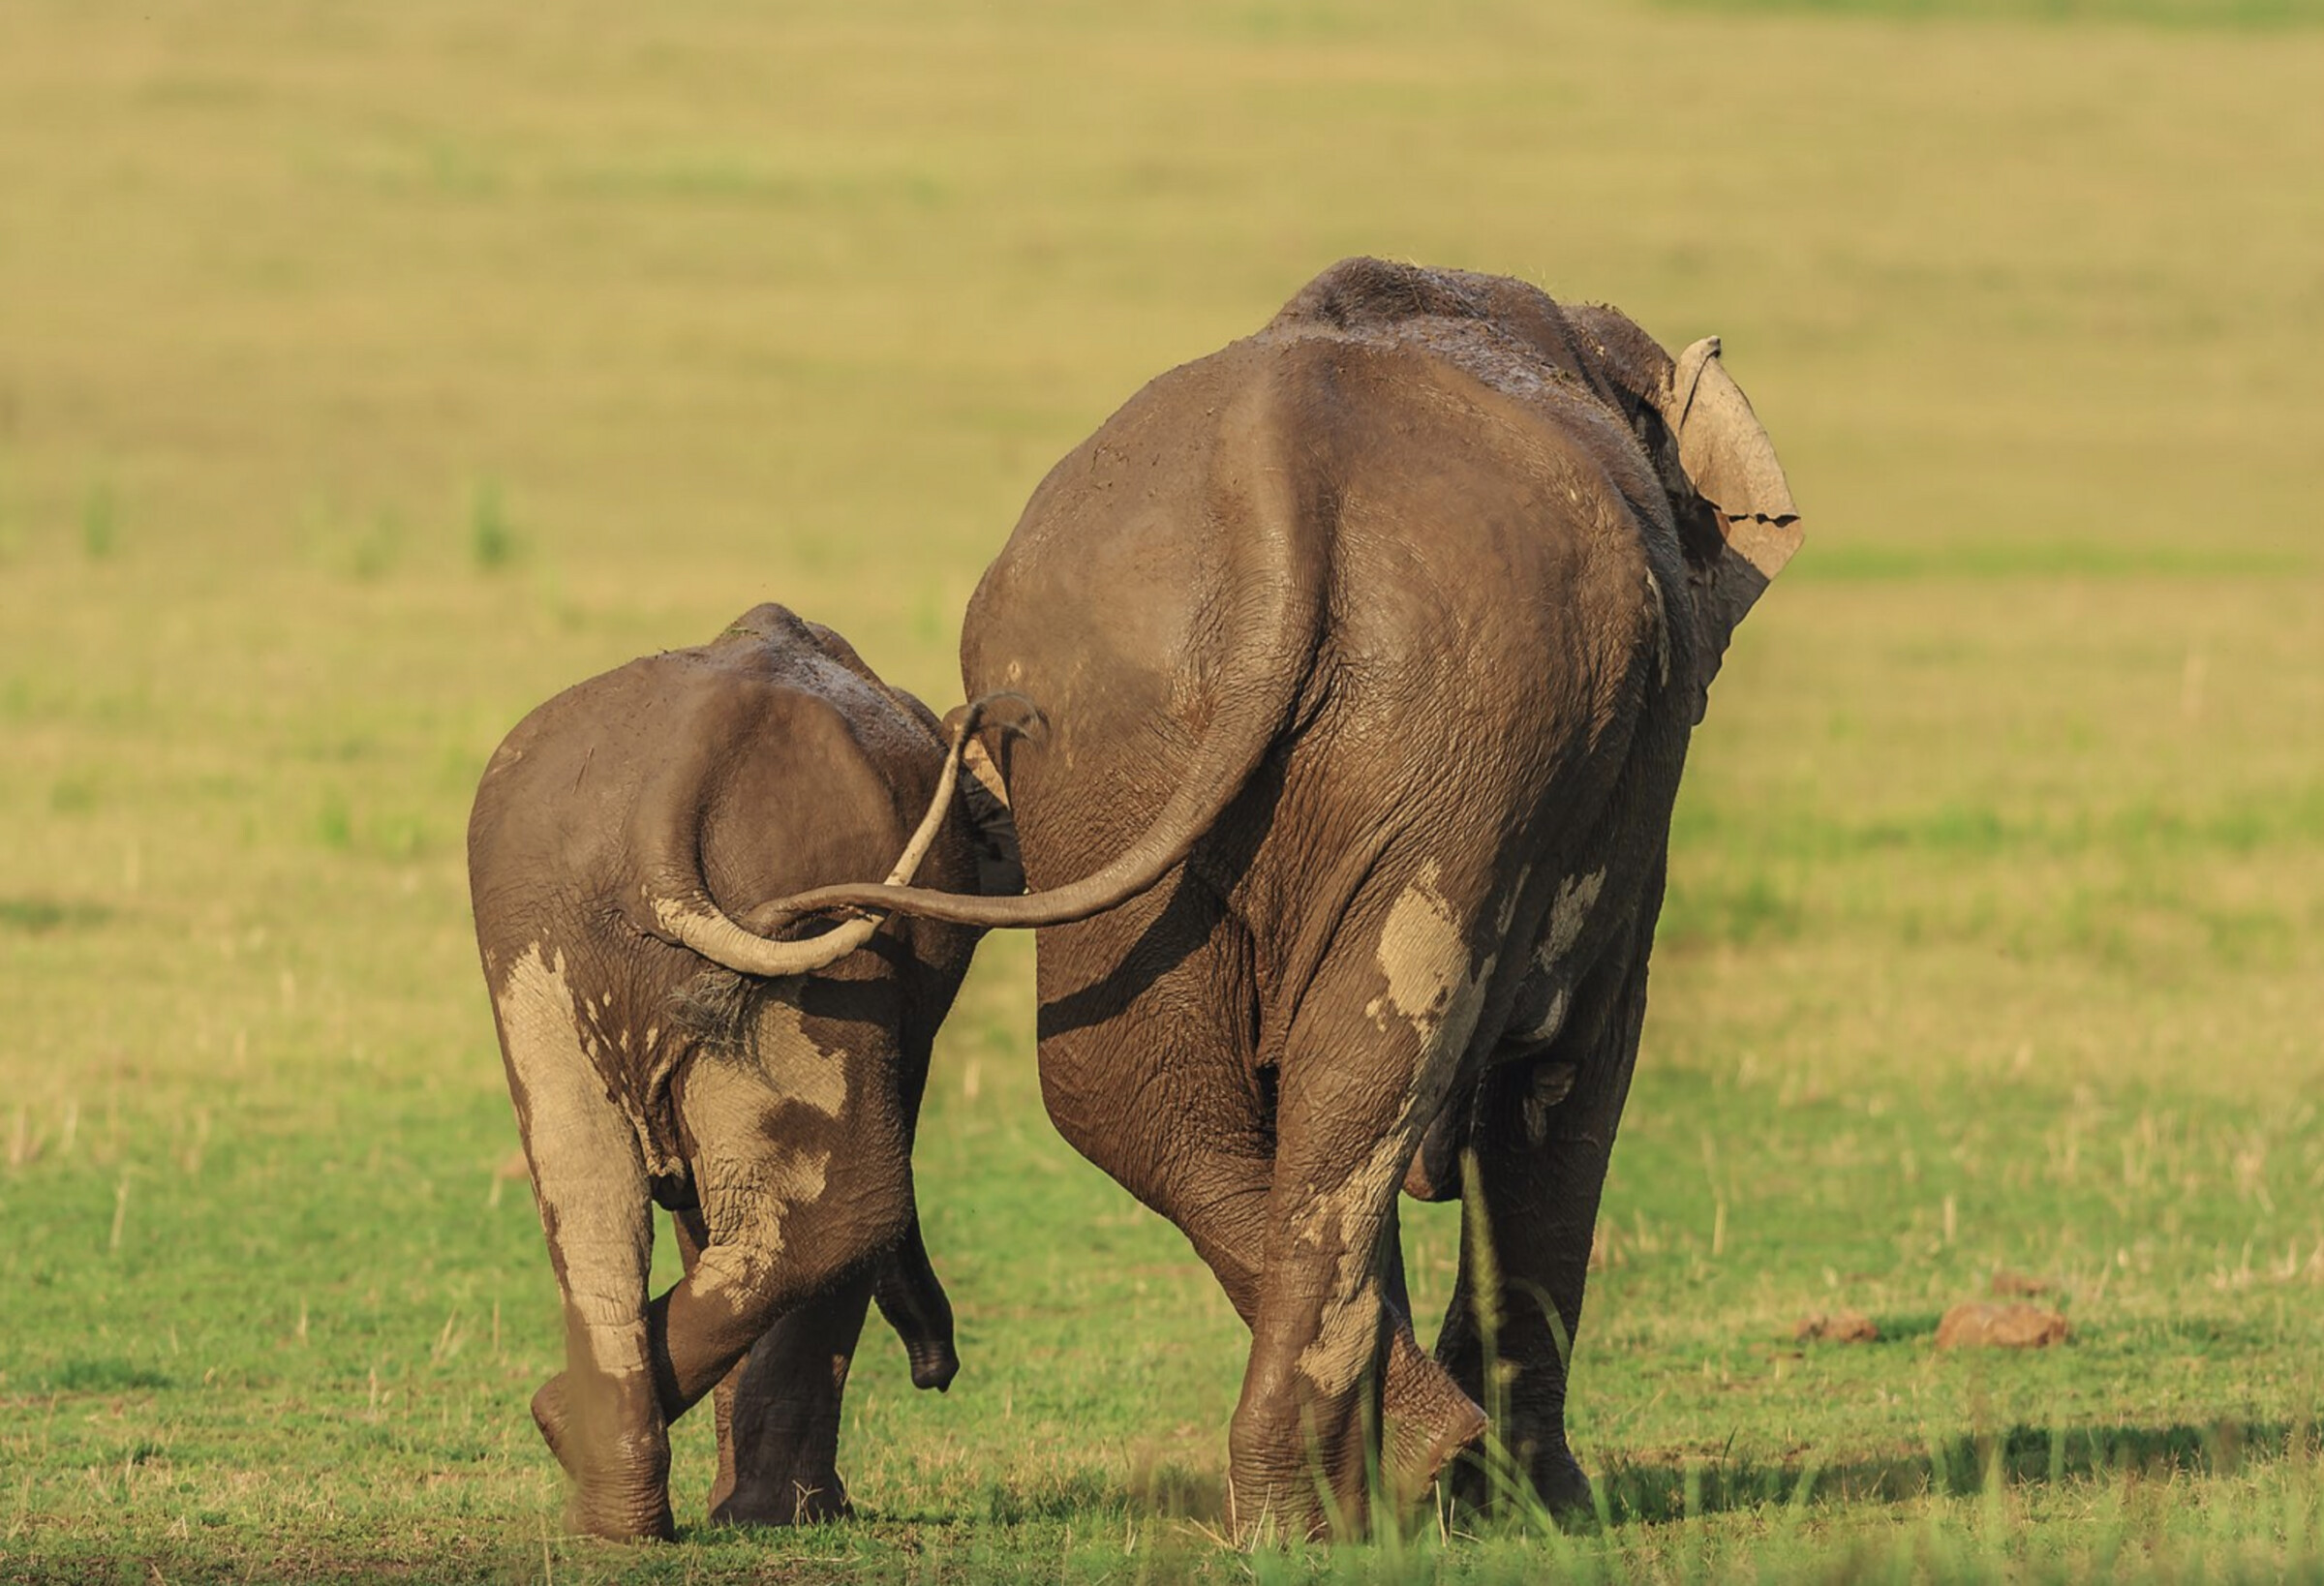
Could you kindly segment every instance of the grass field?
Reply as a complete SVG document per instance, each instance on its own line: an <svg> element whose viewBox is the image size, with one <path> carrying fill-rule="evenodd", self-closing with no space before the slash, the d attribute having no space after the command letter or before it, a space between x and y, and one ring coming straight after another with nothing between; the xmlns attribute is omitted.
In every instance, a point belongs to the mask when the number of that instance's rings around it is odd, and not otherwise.
<svg viewBox="0 0 2324 1586"><path fill-rule="evenodd" d="M0 24L0 1579L2324 1579L2324 31L2307 7L2244 0L2088 3L1456 5L1205 0L1166 9L811 1L776 7L15 3ZM1642 1067L1613 1169L1578 1367L1574 1431L1605 1501L1598 1524L1447 1536L1431 1521L1364 1548L1245 1555L1215 1540L1241 1328L1180 1239L1066 1150L1042 1116L1032 1071L1029 942L993 938L938 1052L919 1167L930 1242L961 1313L963 1376L949 1397L913 1395L893 1342L867 1334L841 1455L864 1516L848 1526L621 1551L556 1537L561 1485L523 1411L561 1342L467 922L461 832L482 757L522 712L562 686L779 598L843 630L889 678L947 706L957 612L1042 471L1149 375L1253 328L1318 267L1358 251L1522 274L1561 295L1614 299L1671 345L1721 332L1809 511L1810 545L1741 633L1693 750ZM1938 1355L1936 1318L2003 1270L2048 1280L2076 1330L2063 1349ZM1413 1207L1415 1287L1442 1303L1453 1226ZM1880 1344L1793 1344L1799 1317L1849 1306L1878 1320ZM700 1517L708 1429L680 1433L680 1515Z"/></svg>

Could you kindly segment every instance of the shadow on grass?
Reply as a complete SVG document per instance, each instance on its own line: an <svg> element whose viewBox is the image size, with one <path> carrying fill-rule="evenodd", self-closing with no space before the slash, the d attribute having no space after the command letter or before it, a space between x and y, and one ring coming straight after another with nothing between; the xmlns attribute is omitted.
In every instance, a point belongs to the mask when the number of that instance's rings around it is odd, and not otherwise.
<svg viewBox="0 0 2324 1586"><path fill-rule="evenodd" d="M1747 1459L1634 1463L1615 1454L1596 1474L1605 1518L1614 1524L1662 1521L1769 1505L1892 1503L1931 1495L1964 1497L2003 1485L2138 1476L2152 1479L2168 1475L2227 1476L2252 1463L2316 1455L2319 1430L2312 1425L2225 1418L2214 1422L2139 1426L2010 1426L2006 1430L1962 1434L1917 1450L1878 1453L1826 1461L1812 1451L1772 1463Z"/></svg>
<svg viewBox="0 0 2324 1586"><path fill-rule="evenodd" d="M65 1360L45 1373L29 1375L26 1386L35 1394L65 1393L111 1393L166 1388L175 1386L172 1378L158 1370L135 1364L131 1360L107 1357L77 1357Z"/></svg>
<svg viewBox="0 0 2324 1586"><path fill-rule="evenodd" d="M36 935L66 929L89 928L105 924L111 918L113 910L104 904L77 900L62 900L41 897L0 897L0 930L11 930Z"/></svg>
<svg viewBox="0 0 2324 1586"><path fill-rule="evenodd" d="M1612 1525L1661 1522L1768 1506L1847 1505L1977 1495L1992 1487L2138 1477L2230 1475L2252 1464L2316 1456L2324 1448L2324 1429L2308 1423L2227 1418L2214 1422L2122 1426L2015 1424L2003 1431L1966 1433L1921 1448L1824 1459L1813 1450L1776 1461L1736 1458L1640 1462L1610 1453L1593 1473L1604 1522ZM1222 1524L1226 1510L1223 1476L1168 1462L1133 1470L1126 1480L1106 1480L1086 1470L1042 1491L989 1493L988 1518L1003 1522L1100 1513Z"/></svg>

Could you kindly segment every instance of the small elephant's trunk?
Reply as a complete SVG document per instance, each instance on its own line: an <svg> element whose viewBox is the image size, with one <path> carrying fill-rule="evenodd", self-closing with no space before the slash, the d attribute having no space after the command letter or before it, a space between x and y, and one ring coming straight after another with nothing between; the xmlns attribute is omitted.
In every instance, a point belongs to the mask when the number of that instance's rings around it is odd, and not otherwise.
<svg viewBox="0 0 2324 1586"><path fill-rule="evenodd" d="M916 1214L894 1251L881 1262L874 1283L874 1297L883 1318L905 1345L914 1387L945 1391L960 1368L954 1338L954 1319L949 1300L931 1266Z"/></svg>

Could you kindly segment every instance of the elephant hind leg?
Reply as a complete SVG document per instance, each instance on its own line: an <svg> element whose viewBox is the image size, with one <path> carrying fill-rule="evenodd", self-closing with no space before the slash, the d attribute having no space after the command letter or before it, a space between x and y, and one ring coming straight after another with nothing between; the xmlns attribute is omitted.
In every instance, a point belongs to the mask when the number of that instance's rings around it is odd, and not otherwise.
<svg viewBox="0 0 2324 1586"><path fill-rule="evenodd" d="M668 1442L650 1369L645 1316L653 1230L648 1177L634 1131L605 1099L601 1083L569 1023L552 1020L519 1021L504 1014L505 1047L545 1235L561 1292L566 1333L566 1369L536 1393L532 1412L544 1439L577 1484L568 1523L576 1530L616 1540L673 1535L667 1498Z"/></svg>
<svg viewBox="0 0 2324 1586"><path fill-rule="evenodd" d="M843 1385L869 1304L874 1266L907 1233L913 1214L907 1141L891 1093L875 1085L857 1087L830 1111L774 1089L756 1064L705 1056L685 1073L674 1097L688 1136L701 1217L689 1227L687 1273L646 1309L646 1336L662 1413L673 1420L707 1393L719 1391L723 1448L713 1518L735 1523L781 1524L844 1512L845 1495L834 1466Z"/></svg>
<svg viewBox="0 0 2324 1586"><path fill-rule="evenodd" d="M1079 1151L1184 1233L1248 1327L1259 1317L1276 1164L1273 1111L1252 1084L1255 999L1246 942L1216 902L1201 910L1182 894L1150 894L1105 915L1042 933L1043 1034L1040 1056L1045 1101L1058 1130ZM1387 1485L1400 1497L1425 1491L1446 1462L1483 1431L1484 1415L1415 1339L1393 1247L1383 1254L1390 1334L1383 1388L1389 1429ZM1073 971L1084 963L1155 962L1157 941L1174 940L1177 952L1130 998L1094 995ZM1124 1116L1123 1095L1140 1097L1134 1119Z"/></svg>
<svg viewBox="0 0 2324 1586"><path fill-rule="evenodd" d="M779 1319L723 1376L713 1390L718 1465L710 1499L711 1518L719 1524L779 1526L836 1517L852 1511L835 1465L843 1389L867 1309L869 1278L810 1300ZM675 1215L686 1270L691 1275L709 1244L708 1229L699 1209Z"/></svg>
<svg viewBox="0 0 2324 1586"><path fill-rule="evenodd" d="M734 1480L712 1510L713 1520L722 1524L780 1526L842 1517L853 1512L846 1486L836 1466L845 1386L868 1311L872 1280L865 1274L796 1305L778 1318L725 1381L733 1385L731 1418Z"/></svg>
<svg viewBox="0 0 2324 1586"><path fill-rule="evenodd" d="M1378 912L1353 911L1352 918L1386 922L1331 954L1314 979L1284 1044L1263 1282L1248 1370L1231 1432L1231 1467L1238 1524L1272 1516L1296 1531L1363 1530L1377 1458L1381 1384L1402 1377L1404 1400L1428 1426L1420 1461L1442 1458L1476 1432L1475 1406L1422 1362L1398 1360L1394 1219L1397 1193L1423 1130L1443 1100L1481 1012L1491 963L1473 963L1455 911L1434 885L1434 870Z"/></svg>
<svg viewBox="0 0 2324 1586"><path fill-rule="evenodd" d="M712 1391L717 1463L708 1504L715 1514L733 1493L737 1483L737 1451L734 1441L735 1400L746 1362L737 1361ZM685 1272L691 1273L709 1242L709 1235L699 1206L672 1212L672 1220Z"/></svg>
<svg viewBox="0 0 2324 1586"><path fill-rule="evenodd" d="M1401 1508L1426 1494L1444 1469L1486 1431L1486 1414L1447 1369L1421 1348L1414 1331L1391 1203L1391 1225L1382 1240L1377 1275L1385 1302L1386 1355L1379 1381L1382 1424L1381 1477L1387 1496ZM1208 1152L1196 1166L1206 1182L1207 1193L1175 1204L1170 1212L1219 1280L1248 1326L1255 1326L1261 1309L1262 1281L1274 1164L1230 1148Z"/></svg>
<svg viewBox="0 0 2324 1586"><path fill-rule="evenodd" d="M1391 1354L1391 1315L1384 1283L1382 1246L1392 1210L1393 1180L1382 1188L1365 1170L1370 1147L1382 1134L1364 1123L1347 1132L1366 1137L1352 1154L1287 1138L1269 1201L1270 1222L1248 1364L1230 1430L1231 1515L1238 1531L1270 1526L1299 1538L1362 1534L1368 1525L1371 1477L1376 1466L1382 1378Z"/></svg>

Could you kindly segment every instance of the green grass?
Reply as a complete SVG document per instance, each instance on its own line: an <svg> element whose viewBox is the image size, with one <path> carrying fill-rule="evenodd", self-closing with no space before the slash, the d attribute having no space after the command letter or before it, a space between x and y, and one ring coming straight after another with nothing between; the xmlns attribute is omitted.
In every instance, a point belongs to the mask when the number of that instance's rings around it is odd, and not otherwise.
<svg viewBox="0 0 2324 1586"><path fill-rule="evenodd" d="M914 4L613 8L35 5L0 50L0 1579L2324 1579L2324 671L2319 257L2324 34L2059 23L2057 8L1680 6L1202 4L1137 14L1028 0L951 14ZM1682 793L1647 1048L1607 1193L1573 1418L1605 1512L1573 1531L1414 1521L1371 1547L1238 1553L1215 1540L1243 1332L1185 1245L1056 1141L1032 1075L1029 944L991 940L938 1052L919 1164L931 1244L960 1311L964 1372L949 1396L919 1395L876 1325L858 1365L842 1456L863 1518L771 1538L703 1530L707 1427L679 1428L680 1547L640 1554L555 1537L560 1484L523 1412L560 1346L467 921L461 833L483 756L532 704L629 656L702 640L762 597L836 625L894 682L952 704L956 615L1040 473L1146 377L1253 328L1322 263L1356 250L1467 264L1621 303L1668 342L1715 331L1786 455L1813 537L1728 656ZM1938 1355L1936 1318L2002 1270L2047 1280L2074 1339L2034 1355ZM1451 1284L1454 1223L1412 1207L1411 1268L1424 1305ZM1848 1306L1877 1319L1878 1345L1794 1344L1801 1316ZM2111 15L2167 20L2234 11L2150 0Z"/></svg>
<svg viewBox="0 0 2324 1586"><path fill-rule="evenodd" d="M471 554L477 569L488 572L497 570L515 561L521 553L521 543L506 514L498 481L488 478L478 482L472 497L470 521Z"/></svg>
<svg viewBox="0 0 2324 1586"><path fill-rule="evenodd" d="M80 534L83 551L90 561L102 561L113 555L117 545L119 510L110 481L101 476L89 485L82 504Z"/></svg>

